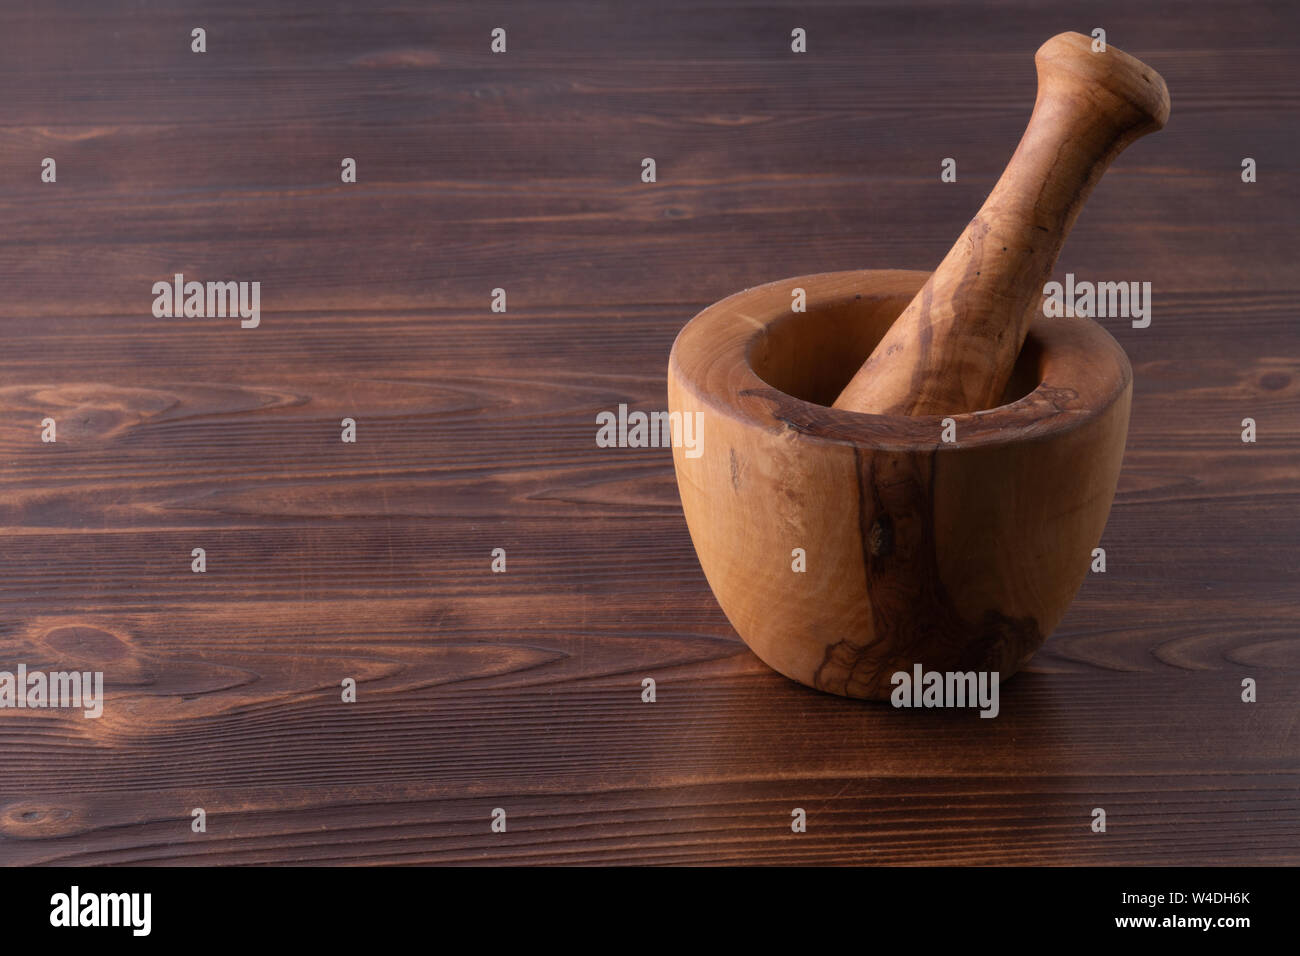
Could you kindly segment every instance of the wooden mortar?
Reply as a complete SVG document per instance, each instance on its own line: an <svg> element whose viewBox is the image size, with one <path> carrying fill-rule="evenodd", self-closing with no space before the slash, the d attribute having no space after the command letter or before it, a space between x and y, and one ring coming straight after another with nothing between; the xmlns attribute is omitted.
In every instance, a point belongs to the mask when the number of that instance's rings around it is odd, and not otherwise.
<svg viewBox="0 0 1300 956"><path fill-rule="evenodd" d="M998 407L954 416L956 444L941 442L941 416L876 415L829 407L930 275L913 271L855 271L797 277L746 290L707 307L680 332L669 359L669 411L702 414L698 458L673 447L677 483L693 543L713 593L736 631L762 660L782 674L820 690L857 698L888 699L891 675L919 663L928 671L998 671L1004 679L1023 665L1059 622L1085 576L1107 520L1125 444L1131 397L1131 365L1105 329L1085 318L1035 318ZM806 289L807 312L791 312L792 289ZM806 572L791 570L796 547L806 551Z"/></svg>

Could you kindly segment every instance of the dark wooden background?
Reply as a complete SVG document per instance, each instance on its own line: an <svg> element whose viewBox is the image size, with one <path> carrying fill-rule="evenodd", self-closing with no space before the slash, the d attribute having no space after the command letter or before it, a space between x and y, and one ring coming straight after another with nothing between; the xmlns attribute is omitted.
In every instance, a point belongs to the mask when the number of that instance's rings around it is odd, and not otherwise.
<svg viewBox="0 0 1300 956"><path fill-rule="evenodd" d="M44 2L0 8L0 667L103 669L110 691L101 720L55 711L0 711L0 863L1203 863L1300 862L1300 593L1297 582L1300 326L1296 325L1300 17L1292 3L1073 3L1066 13L1024 3L574 3ZM1151 328L1106 320L1136 370L1133 418L1120 488L1104 538L1109 571L1090 576L1057 633L1002 693L1001 715L904 711L825 696L770 673L738 640L710 595L684 525L667 450L597 449L595 413L619 404L663 408L667 354L679 327L704 305L749 285L800 273L866 267L932 268L987 194L1021 133L1034 98L1033 50L1051 34L1096 27L1165 75L1175 104L1168 128L1129 149L1095 192L1063 254L1057 276L1153 282ZM263 282L262 327L245 331L232 319L153 319L151 284L174 275ZM489 54L492 27L508 28L509 53ZM359 183L339 183L343 156L358 159ZM808 54L789 52L792 27L808 30ZM339 442L342 417L357 419L358 444ZM494 547L508 549L508 574L489 573ZM208 53L189 52L192 27L207 29ZM1245 676L1259 681L1259 703L1239 702ZM340 703L340 680L358 680L359 702ZM1241 443L1242 417L1258 420L1258 444ZM508 810L508 833L489 832L492 808ZM207 549L207 574L190 573L191 548ZM488 311L496 286L508 289L508 314ZM44 416L58 420L57 445L39 441ZM44 156L57 159L58 183L39 182ZM658 183L639 182L644 156L657 159ZM1107 809L1108 833L1091 833L1091 808ZM958 182L940 183L942 158L958 160ZM192 808L207 809L208 833L191 833ZM808 811L808 833L791 833L792 808ZM1240 182L1245 156L1258 160L1259 182ZM658 702L640 702L645 676L658 680Z"/></svg>

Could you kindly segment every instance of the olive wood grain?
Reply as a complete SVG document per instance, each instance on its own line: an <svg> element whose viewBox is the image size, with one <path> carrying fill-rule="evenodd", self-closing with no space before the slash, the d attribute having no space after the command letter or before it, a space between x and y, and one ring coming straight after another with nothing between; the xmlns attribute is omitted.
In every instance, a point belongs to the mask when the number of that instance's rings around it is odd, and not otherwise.
<svg viewBox="0 0 1300 956"><path fill-rule="evenodd" d="M846 697L888 698L893 674L919 665L939 671L996 671L1005 679L1021 668L1056 626L1086 575L1114 498L1128 425L1133 375L1125 353L1102 327L1088 319L1044 319L1031 330L998 408L954 416L957 443L942 443L935 417L861 414L825 406L924 283L924 272L866 271L801 276L744 290L703 310L678 335L668 364L669 408L676 413L702 415L702 454L693 458L675 445L674 460L683 509L701 566L720 605L741 637L768 666L804 684ZM806 290L807 311L790 312L791 291ZM806 570L792 571L792 550L805 550Z"/></svg>
<svg viewBox="0 0 1300 956"><path fill-rule="evenodd" d="M1004 390L1042 292L1062 246L1088 194L1115 157L1133 140L1164 126L1169 113L1169 96L1163 79L1145 64L1113 47L1094 53L1090 38L1066 32L1047 41L1037 52L1038 92L1032 116L1017 149L991 194L937 269L835 401L835 408L866 412L914 415L952 415L991 407Z"/></svg>

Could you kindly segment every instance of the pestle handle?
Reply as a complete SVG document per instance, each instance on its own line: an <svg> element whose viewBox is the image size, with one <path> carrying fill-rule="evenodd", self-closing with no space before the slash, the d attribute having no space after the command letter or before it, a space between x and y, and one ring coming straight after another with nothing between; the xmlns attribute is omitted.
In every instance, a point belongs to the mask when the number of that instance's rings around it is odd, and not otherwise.
<svg viewBox="0 0 1300 956"><path fill-rule="evenodd" d="M834 403L835 408L884 414L952 415L994 407L1001 398L1061 248L1088 194L1112 161L1131 141L1163 127L1171 109L1165 82L1151 67L1111 46L1094 54L1090 37L1065 32L1046 41L1035 55L1039 89L1030 121L1011 160L977 215Z"/></svg>

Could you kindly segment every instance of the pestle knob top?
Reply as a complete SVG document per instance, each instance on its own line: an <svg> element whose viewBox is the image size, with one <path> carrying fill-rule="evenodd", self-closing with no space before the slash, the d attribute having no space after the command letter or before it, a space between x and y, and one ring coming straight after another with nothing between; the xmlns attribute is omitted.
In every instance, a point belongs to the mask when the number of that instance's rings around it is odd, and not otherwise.
<svg viewBox="0 0 1300 956"><path fill-rule="evenodd" d="M1140 60L1108 44L1104 52L1092 52L1093 39L1074 32L1057 34L1044 43L1034 55L1041 97L1045 87L1072 88L1085 98L1092 97L1096 114L1113 116L1125 127L1143 127L1133 138L1163 128L1170 114L1170 97L1165 82L1159 74Z"/></svg>

